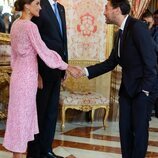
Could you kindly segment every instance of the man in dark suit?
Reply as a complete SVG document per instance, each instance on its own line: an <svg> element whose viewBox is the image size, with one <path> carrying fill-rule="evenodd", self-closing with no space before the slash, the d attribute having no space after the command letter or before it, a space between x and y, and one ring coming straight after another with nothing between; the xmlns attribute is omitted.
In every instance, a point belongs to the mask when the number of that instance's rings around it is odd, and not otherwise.
<svg viewBox="0 0 158 158"><path fill-rule="evenodd" d="M153 14L148 10L142 15L142 19L148 26L148 30L149 28L152 37L152 41L153 43L154 49L157 55L157 60L158 58L158 24L156 27L156 23L155 23ZM155 109L155 117L157 117L158 119L158 100L157 98L153 109Z"/></svg>
<svg viewBox="0 0 158 158"><path fill-rule="evenodd" d="M27 158L61 158L63 157L55 155L52 151L52 145L54 138L57 119L58 112L59 98L61 79L64 78L65 72L58 69L52 69L48 68L42 60L38 57L39 73L43 82L43 89L38 89L37 96L37 107L39 127L39 134L35 136L35 140L28 143L28 147ZM66 28L65 11L64 7L60 4L55 1L57 0L41 0L41 5L42 9L40 12L40 16L32 19L33 22L38 26L40 34L47 47L57 52L61 56L64 61L68 62L67 49L67 41Z"/></svg>
<svg viewBox="0 0 158 158"><path fill-rule="evenodd" d="M135 19L128 15L130 11L130 5L128 0L108 0L105 10L104 14L106 19L106 24L113 24L117 25L120 29L113 48L111 53L108 59L101 63L82 69L80 67L80 71L76 77L79 77L85 75L90 79L96 77L112 70L119 64L122 68L122 80L119 93L119 105L120 111L119 116L120 138L121 142L122 158L144 158L147 150L148 142L148 135L149 121L151 110L152 104L154 101L157 94L157 85L156 55L153 48L151 37L149 31L147 27L144 23L140 21Z"/></svg>

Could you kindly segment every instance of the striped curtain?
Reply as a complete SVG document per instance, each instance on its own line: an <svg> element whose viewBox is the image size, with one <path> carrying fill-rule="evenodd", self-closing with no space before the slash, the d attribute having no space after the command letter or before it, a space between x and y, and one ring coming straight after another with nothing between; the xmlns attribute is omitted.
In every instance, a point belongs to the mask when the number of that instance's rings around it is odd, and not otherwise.
<svg viewBox="0 0 158 158"><path fill-rule="evenodd" d="M136 18L140 18L141 16L148 7L151 0L133 0L132 5L133 3L132 7L133 5L132 10L132 15Z"/></svg>
<svg viewBox="0 0 158 158"><path fill-rule="evenodd" d="M158 9L158 0L151 0L151 1L148 8L152 13L156 10Z"/></svg>

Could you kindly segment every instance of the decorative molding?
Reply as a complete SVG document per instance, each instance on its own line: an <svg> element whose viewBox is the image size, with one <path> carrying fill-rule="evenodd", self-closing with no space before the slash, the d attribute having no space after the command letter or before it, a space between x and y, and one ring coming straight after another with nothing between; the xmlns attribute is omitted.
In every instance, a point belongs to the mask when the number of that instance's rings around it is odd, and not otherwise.
<svg viewBox="0 0 158 158"><path fill-rule="evenodd" d="M2 33L0 33L0 44L10 44L10 34Z"/></svg>

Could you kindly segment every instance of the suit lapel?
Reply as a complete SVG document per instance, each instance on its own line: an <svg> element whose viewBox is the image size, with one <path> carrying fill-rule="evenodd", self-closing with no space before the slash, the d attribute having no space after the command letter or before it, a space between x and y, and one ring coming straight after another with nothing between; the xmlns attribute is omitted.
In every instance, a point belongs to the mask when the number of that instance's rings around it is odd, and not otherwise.
<svg viewBox="0 0 158 158"><path fill-rule="evenodd" d="M61 20L62 25L63 37L65 34L65 29L66 31L65 25L66 27L65 20L65 13L63 12L65 12L63 8L61 7L59 3L57 3L57 5L59 13Z"/></svg>
<svg viewBox="0 0 158 158"><path fill-rule="evenodd" d="M114 49L116 53L115 54L117 59L118 57L118 51L119 37L119 32L117 32L115 37L114 40Z"/></svg>
<svg viewBox="0 0 158 158"><path fill-rule="evenodd" d="M126 44L126 37L127 37L130 25L131 17L129 16L126 21L125 26L123 31L122 40L122 49L120 51L120 56L124 53L124 49Z"/></svg>
<svg viewBox="0 0 158 158"><path fill-rule="evenodd" d="M124 44L125 40L125 39L127 35L129 29L131 17L129 16L126 21L123 33L123 37L122 38Z"/></svg>

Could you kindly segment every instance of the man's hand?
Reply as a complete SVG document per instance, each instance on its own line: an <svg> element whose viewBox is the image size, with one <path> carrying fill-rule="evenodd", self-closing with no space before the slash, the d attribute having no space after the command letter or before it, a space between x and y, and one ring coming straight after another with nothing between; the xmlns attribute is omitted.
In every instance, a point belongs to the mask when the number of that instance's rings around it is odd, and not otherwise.
<svg viewBox="0 0 158 158"><path fill-rule="evenodd" d="M69 65L67 69L67 70L70 74L72 76L76 78L81 78L79 77L85 76L85 72L84 69L78 66L73 66Z"/></svg>

